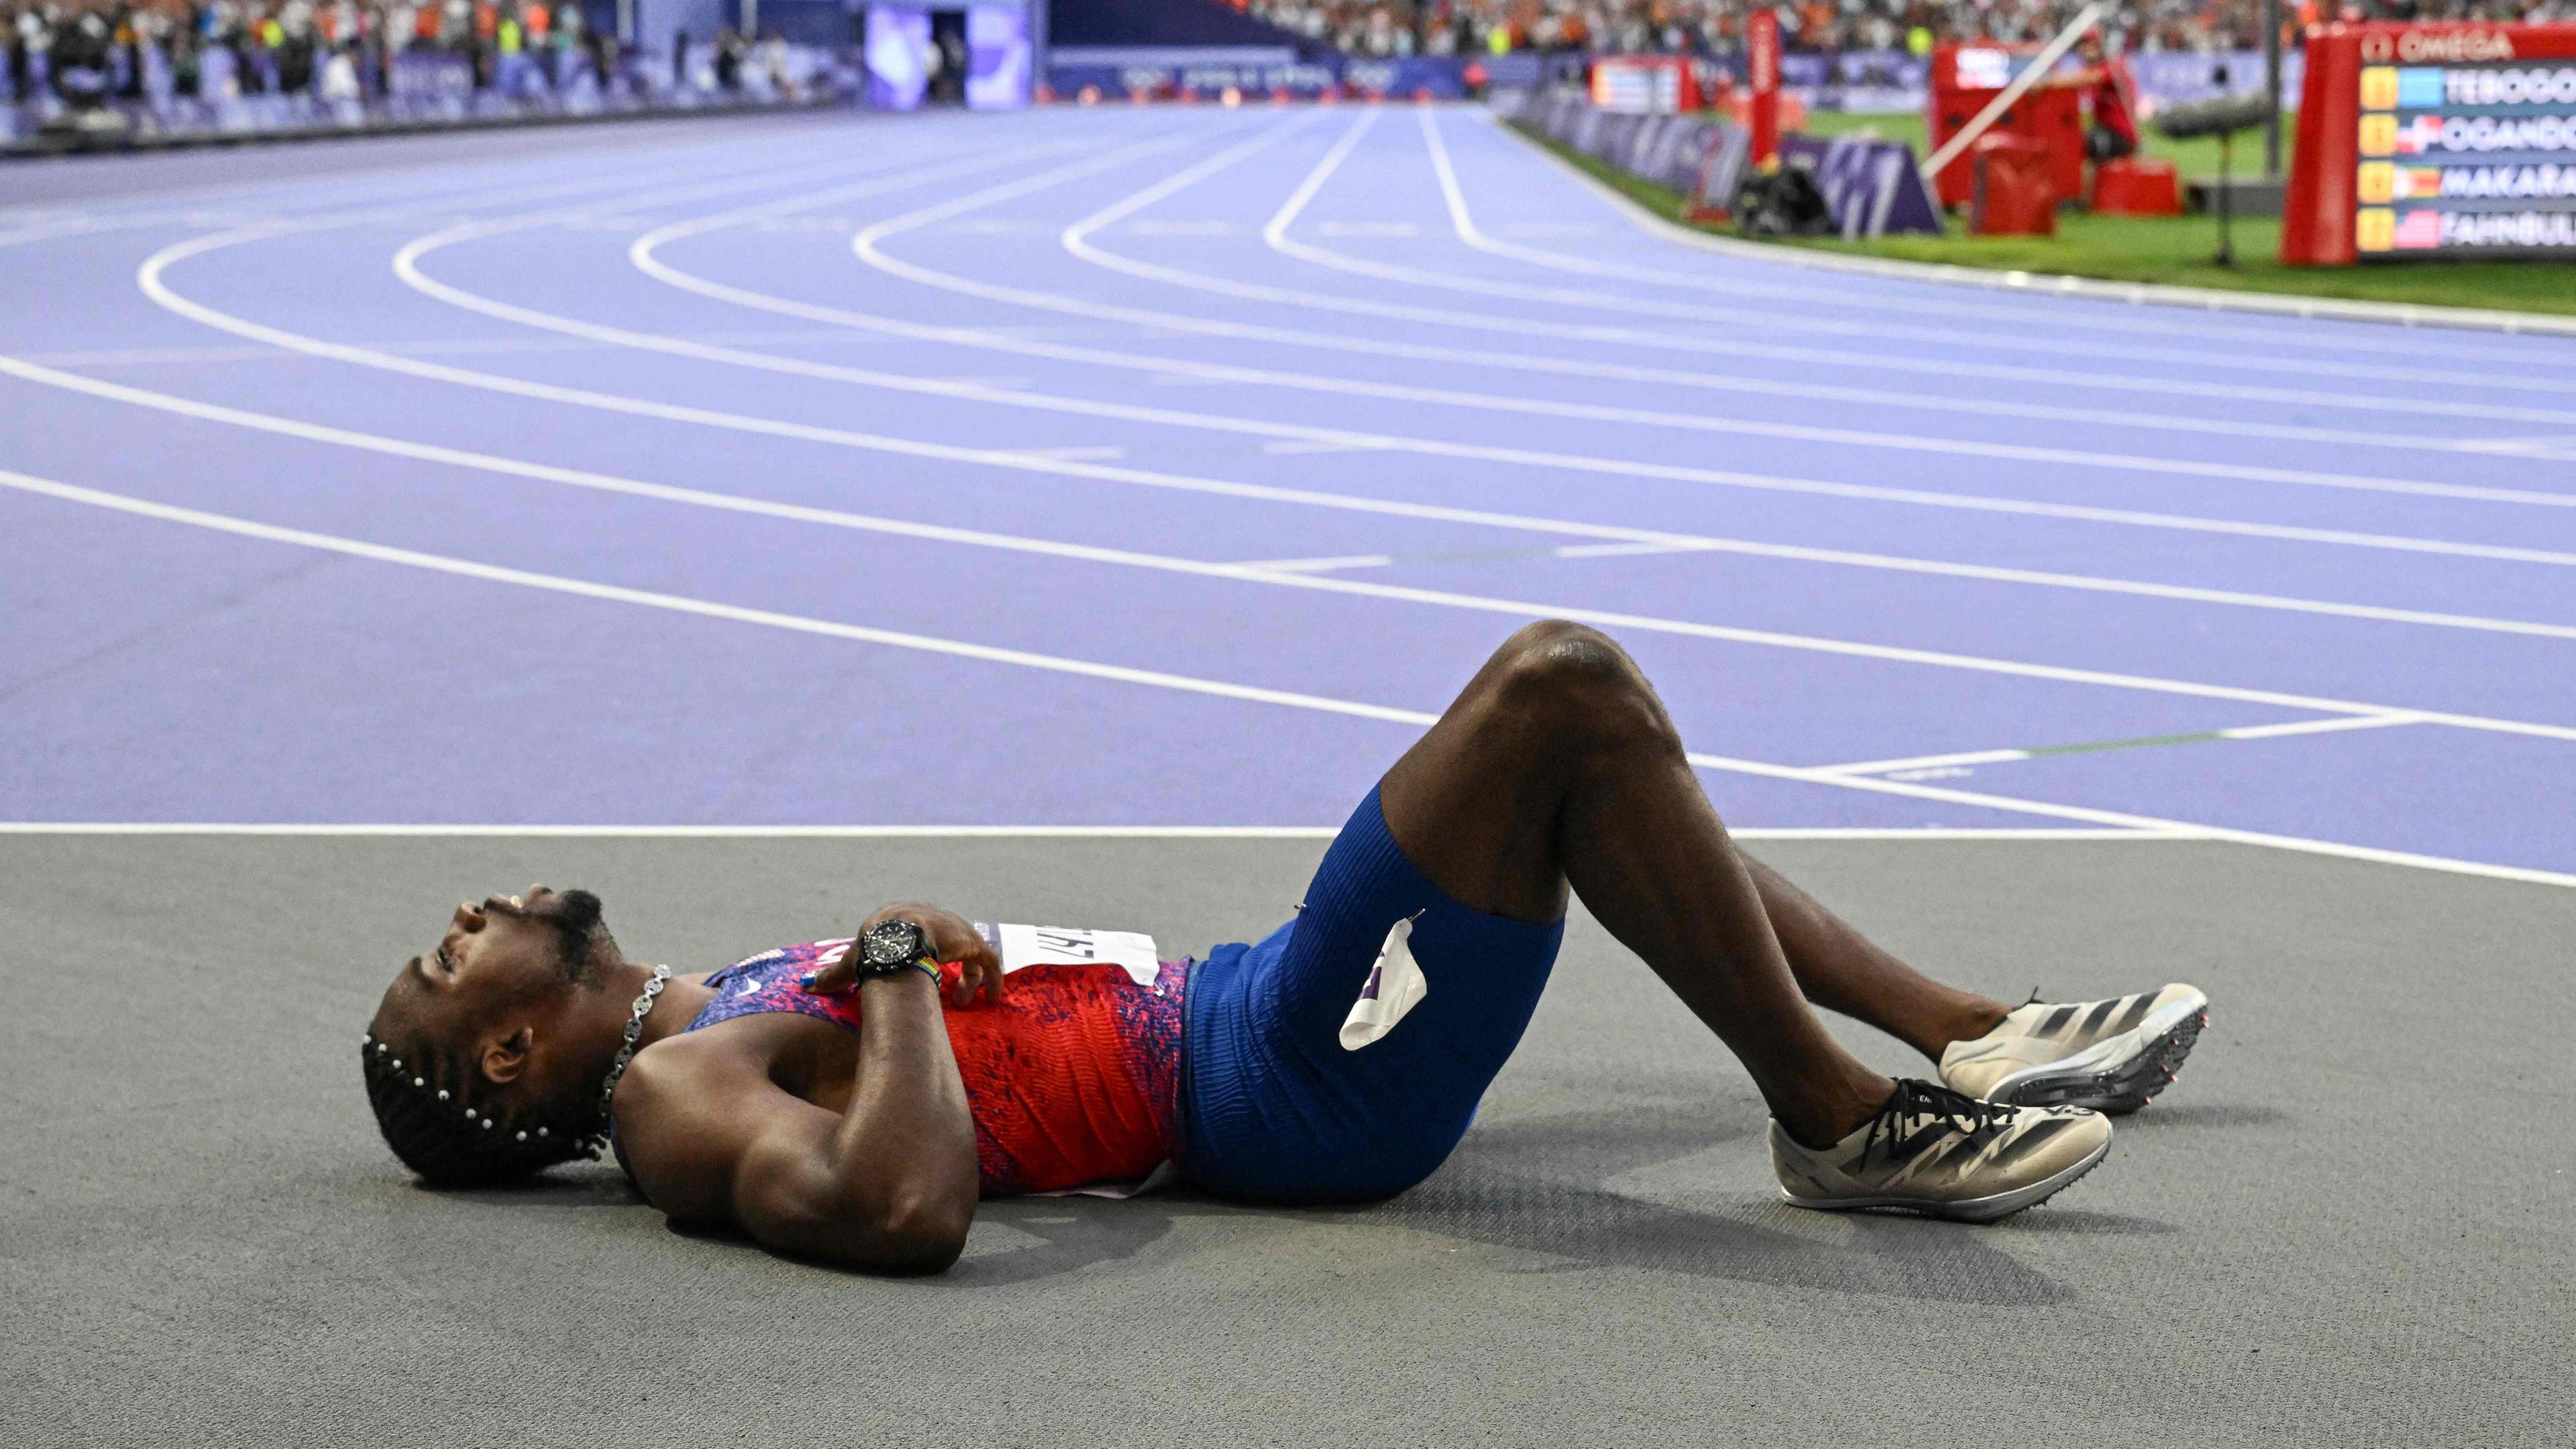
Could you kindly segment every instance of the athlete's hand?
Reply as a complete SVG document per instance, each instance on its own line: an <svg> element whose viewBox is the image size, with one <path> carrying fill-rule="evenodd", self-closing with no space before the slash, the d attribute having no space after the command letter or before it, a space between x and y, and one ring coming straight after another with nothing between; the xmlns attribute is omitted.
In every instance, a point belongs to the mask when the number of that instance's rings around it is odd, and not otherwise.
<svg viewBox="0 0 2576 1449"><path fill-rule="evenodd" d="M1004 977L999 956L967 920L939 906L915 902L885 906L866 919L858 934L888 919L903 919L922 929L932 954L940 963L957 962L960 972L959 986L949 1000L960 1008L972 1005L978 998L997 1003L1003 998ZM854 944L838 961L815 970L805 988L826 995L851 989L859 979L857 949Z"/></svg>

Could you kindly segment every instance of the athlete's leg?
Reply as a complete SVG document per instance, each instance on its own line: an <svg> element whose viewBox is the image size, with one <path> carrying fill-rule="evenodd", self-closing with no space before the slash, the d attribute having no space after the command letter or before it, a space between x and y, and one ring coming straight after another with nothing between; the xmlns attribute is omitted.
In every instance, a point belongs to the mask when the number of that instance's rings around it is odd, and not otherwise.
<svg viewBox="0 0 2576 1449"><path fill-rule="evenodd" d="M1568 885L1614 935L1646 961L1745 1063L1777 1119L1806 1143L1833 1144L1873 1115L1895 1087L1842 1050L1807 1007L1755 879L1702 791L1666 712L1636 665L1609 639L1582 626L1552 620L1522 629L1491 658L1453 705L1382 781L1379 799L1393 840L1426 878L1467 907L1525 921L1550 921L1562 913ZM1843 985L1854 973L1827 971L1823 979ZM1830 932L1817 931L1819 948L1831 952Z"/></svg>
<svg viewBox="0 0 2576 1449"><path fill-rule="evenodd" d="M1924 976L1858 933L1764 863L1748 855L1742 856L1801 991L1810 1002L1888 1032L1937 1062L1950 1043L1982 1037L2002 1021L2010 1009L2005 1003L1955 989Z"/></svg>

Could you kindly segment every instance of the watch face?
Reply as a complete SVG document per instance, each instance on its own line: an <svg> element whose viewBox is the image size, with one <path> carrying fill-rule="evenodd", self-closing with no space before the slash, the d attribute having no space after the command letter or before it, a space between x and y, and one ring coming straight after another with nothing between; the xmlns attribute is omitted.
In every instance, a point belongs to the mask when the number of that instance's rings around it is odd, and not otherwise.
<svg viewBox="0 0 2576 1449"><path fill-rule="evenodd" d="M871 965L884 966L901 964L916 959L924 944L920 929L910 921L888 920L869 929L863 939L865 960Z"/></svg>

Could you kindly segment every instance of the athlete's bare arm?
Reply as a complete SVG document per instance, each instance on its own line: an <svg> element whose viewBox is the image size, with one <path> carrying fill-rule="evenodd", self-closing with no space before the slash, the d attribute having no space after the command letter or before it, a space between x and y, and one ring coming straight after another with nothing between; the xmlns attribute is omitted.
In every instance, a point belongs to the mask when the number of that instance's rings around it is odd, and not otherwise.
<svg viewBox="0 0 2576 1449"><path fill-rule="evenodd" d="M766 1246L855 1268L932 1273L951 1265L962 1251L979 1192L973 1124L943 1020L938 989L924 972L906 970L849 987L846 967L817 987L861 992L862 1023L845 1111L836 1112L796 1095L799 1060L814 1038L805 1019L780 1014L668 1039L639 1055L619 1089L616 1109L628 1164L647 1199L680 1224L736 1225ZM890 906L868 922L897 914L924 926L941 958L971 959L968 980L998 988L999 969L967 924L947 912Z"/></svg>

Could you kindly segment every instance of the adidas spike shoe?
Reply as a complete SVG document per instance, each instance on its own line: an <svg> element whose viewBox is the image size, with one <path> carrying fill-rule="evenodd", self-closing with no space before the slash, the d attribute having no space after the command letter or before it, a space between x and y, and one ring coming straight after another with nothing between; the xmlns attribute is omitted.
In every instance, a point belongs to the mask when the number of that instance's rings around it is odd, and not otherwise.
<svg viewBox="0 0 2576 1449"><path fill-rule="evenodd" d="M2207 998L2195 987L2173 983L2153 992L2083 1003L2032 1003L2014 1010L1985 1037L1950 1044L1941 1057L1940 1074L1946 1086L1968 1095L2027 1106L2072 1105L2115 1115L2136 1111L2170 1083L2207 1022Z"/></svg>
<svg viewBox="0 0 2576 1449"><path fill-rule="evenodd" d="M1968 1222L1990 1222L2042 1202L2090 1170L2108 1151L2112 1127L2100 1114L2076 1108L2028 1108L1981 1100L1924 1081L1900 1080L1886 1104L1866 1123L1832 1146L1819 1150L1801 1145L1774 1119L1768 1136L1784 1199L1798 1206L1827 1210L1891 1209Z"/></svg>

